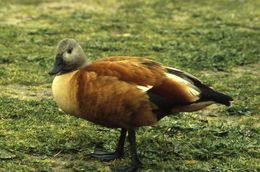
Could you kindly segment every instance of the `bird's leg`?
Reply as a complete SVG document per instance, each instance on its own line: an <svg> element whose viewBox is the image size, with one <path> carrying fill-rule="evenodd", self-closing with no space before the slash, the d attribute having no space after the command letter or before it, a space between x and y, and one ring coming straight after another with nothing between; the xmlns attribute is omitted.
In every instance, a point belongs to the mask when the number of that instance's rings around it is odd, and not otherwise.
<svg viewBox="0 0 260 172"><path fill-rule="evenodd" d="M131 162L130 166L120 167L115 168L113 171L120 172L135 172L141 167L141 163L139 159L137 154L136 141L135 131L133 130L128 130L128 137L130 145L131 161Z"/></svg>
<svg viewBox="0 0 260 172"><path fill-rule="evenodd" d="M100 150L95 150L93 153L89 154L90 156L98 159L104 161L108 161L116 159L122 157L124 153L124 146L126 134L127 131L125 129L121 129L120 137L119 138L116 149L114 152L107 152Z"/></svg>

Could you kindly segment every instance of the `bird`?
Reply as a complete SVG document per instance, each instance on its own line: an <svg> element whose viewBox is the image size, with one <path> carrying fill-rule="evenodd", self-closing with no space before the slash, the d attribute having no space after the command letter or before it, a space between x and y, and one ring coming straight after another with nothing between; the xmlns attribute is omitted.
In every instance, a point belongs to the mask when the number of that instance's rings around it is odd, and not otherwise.
<svg viewBox="0 0 260 172"><path fill-rule="evenodd" d="M52 68L48 73L55 76L52 83L52 91L54 100L60 109L66 113L86 120L98 125L110 128L117 128L121 129L115 151L111 152L96 150L89 155L92 157L104 161L114 160L120 158L124 155L124 145L127 137L129 142L131 161L128 165L116 167L113 171L126 171L133 172L138 170L142 165L137 153L136 135L136 131L139 127L146 126L152 126L165 117L177 114L183 112L191 112L200 110L214 103L230 106L233 99L229 96L217 91L203 83L197 78L190 74L175 68L165 66L155 61L143 57L117 56L104 57L91 62L87 58L82 48L78 42L71 38L64 38L58 44L55 53L54 63Z"/></svg>

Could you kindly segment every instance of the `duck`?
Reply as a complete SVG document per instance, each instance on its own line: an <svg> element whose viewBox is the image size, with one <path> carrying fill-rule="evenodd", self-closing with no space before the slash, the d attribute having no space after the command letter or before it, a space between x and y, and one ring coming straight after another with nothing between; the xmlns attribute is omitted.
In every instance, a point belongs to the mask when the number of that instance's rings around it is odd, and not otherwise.
<svg viewBox="0 0 260 172"><path fill-rule="evenodd" d="M154 125L163 118L167 116L175 115L182 112L192 112L200 110L212 104L220 104L230 106L233 99L229 96L223 93L217 91L201 82L198 78L190 74L175 68L165 66L155 61L143 57L115 56L106 57L90 62L87 58L82 48L78 42L71 38L65 38L59 42L56 49L54 63L52 68L48 73L55 76L52 83L52 91L54 100L58 106L63 112L91 122L95 124L110 128L120 128L120 133L115 150L111 152L96 150L90 154L91 157L96 158L102 161L109 161L121 158L124 154L124 147L126 138L128 139L131 158L131 162L126 166L115 167L114 171L137 171L142 165L137 153L136 134L136 130L140 127Z"/></svg>

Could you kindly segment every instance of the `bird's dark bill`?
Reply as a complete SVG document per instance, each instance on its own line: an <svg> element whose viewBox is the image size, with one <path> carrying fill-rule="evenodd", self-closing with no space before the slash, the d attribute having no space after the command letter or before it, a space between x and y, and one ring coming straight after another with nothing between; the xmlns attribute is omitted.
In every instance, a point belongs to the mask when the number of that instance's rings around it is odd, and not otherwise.
<svg viewBox="0 0 260 172"><path fill-rule="evenodd" d="M62 70L64 66L63 61L62 63L62 58L56 58L55 62L52 68L49 72L50 75L54 75L62 71Z"/></svg>

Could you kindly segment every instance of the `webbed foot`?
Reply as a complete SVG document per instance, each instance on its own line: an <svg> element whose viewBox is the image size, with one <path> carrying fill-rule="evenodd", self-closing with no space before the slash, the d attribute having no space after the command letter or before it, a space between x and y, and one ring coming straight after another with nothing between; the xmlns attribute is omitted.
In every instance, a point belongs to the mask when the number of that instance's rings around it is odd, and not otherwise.
<svg viewBox="0 0 260 172"><path fill-rule="evenodd" d="M111 152L107 152L100 150L96 149L98 150L96 150L92 153L91 153L88 155L94 158L96 158L102 161L109 161L117 159L122 157L123 156L123 152L117 152L119 151Z"/></svg>

